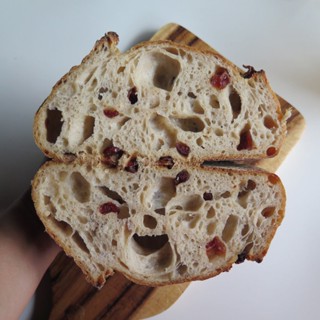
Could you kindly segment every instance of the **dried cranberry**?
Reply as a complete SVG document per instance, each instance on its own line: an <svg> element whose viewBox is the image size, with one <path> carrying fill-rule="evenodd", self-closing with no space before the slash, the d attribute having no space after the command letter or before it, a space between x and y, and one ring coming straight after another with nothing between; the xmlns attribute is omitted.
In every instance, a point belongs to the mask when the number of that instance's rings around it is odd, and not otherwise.
<svg viewBox="0 0 320 320"><path fill-rule="evenodd" d="M277 154L277 149L274 147L269 147L267 150L267 156L271 157Z"/></svg>
<svg viewBox="0 0 320 320"><path fill-rule="evenodd" d="M189 181L190 176L187 170L183 170L179 172L176 176L174 181L175 185L179 185L178 184L186 182L188 179Z"/></svg>
<svg viewBox="0 0 320 320"><path fill-rule="evenodd" d="M213 200L213 194L210 192L204 192L203 197L204 200L207 201Z"/></svg>
<svg viewBox="0 0 320 320"><path fill-rule="evenodd" d="M275 174L269 174L268 177L269 182L273 184L274 184L278 183L279 179L277 175Z"/></svg>
<svg viewBox="0 0 320 320"><path fill-rule="evenodd" d="M132 173L136 173L138 170L138 168L139 166L136 158L131 158L127 164L125 168L125 171Z"/></svg>
<svg viewBox="0 0 320 320"><path fill-rule="evenodd" d="M103 111L105 116L109 118L113 118L119 115L119 112L117 110L113 109L104 109L104 111Z"/></svg>
<svg viewBox="0 0 320 320"><path fill-rule="evenodd" d="M255 181L254 181L250 179L249 179L247 183L246 189L248 190L252 190L251 191L255 189L256 188L256 184Z"/></svg>
<svg viewBox="0 0 320 320"><path fill-rule="evenodd" d="M213 87L220 90L225 88L230 82L230 77L228 71L224 68L218 68L213 76L211 77L210 82Z"/></svg>
<svg viewBox="0 0 320 320"><path fill-rule="evenodd" d="M224 255L226 252L226 247L224 243L220 240L218 236L215 236L211 241L206 244L206 249L207 255Z"/></svg>
<svg viewBox="0 0 320 320"><path fill-rule="evenodd" d="M243 150L252 150L253 148L253 140L251 135L250 130L249 128L246 128L241 132L240 137L240 141L238 147L237 145L237 149L238 151Z"/></svg>
<svg viewBox="0 0 320 320"><path fill-rule="evenodd" d="M103 157L104 155L103 163L107 165L112 168L117 167L118 163L119 158L120 159L123 154L123 150L120 149L120 148L113 146L109 146L103 150Z"/></svg>
<svg viewBox="0 0 320 320"><path fill-rule="evenodd" d="M179 153L183 156L188 156L190 152L190 147L187 145L181 142L177 142L176 144L176 148Z"/></svg>
<svg viewBox="0 0 320 320"><path fill-rule="evenodd" d="M166 168L170 169L174 166L174 162L172 157L170 156L162 156L164 157L160 157L158 163L161 166L168 167Z"/></svg>
<svg viewBox="0 0 320 320"><path fill-rule="evenodd" d="M138 102L138 98L137 91L136 87L131 88L128 92L128 95L127 96L131 104L134 104Z"/></svg>
<svg viewBox="0 0 320 320"><path fill-rule="evenodd" d="M242 75L243 78L248 79L252 77L253 75L253 74L257 73L262 72L262 70L258 71L256 71L252 66L246 65L244 65L242 66L248 70L244 73Z"/></svg>
<svg viewBox="0 0 320 320"><path fill-rule="evenodd" d="M243 252L239 254L237 260L236 259L235 263L238 264L242 263L246 260L247 254L246 252Z"/></svg>
<svg viewBox="0 0 320 320"><path fill-rule="evenodd" d="M120 208L118 206L111 202L109 202L102 204L99 208L99 212L102 214L107 214L112 212L117 213L121 212L120 211Z"/></svg>

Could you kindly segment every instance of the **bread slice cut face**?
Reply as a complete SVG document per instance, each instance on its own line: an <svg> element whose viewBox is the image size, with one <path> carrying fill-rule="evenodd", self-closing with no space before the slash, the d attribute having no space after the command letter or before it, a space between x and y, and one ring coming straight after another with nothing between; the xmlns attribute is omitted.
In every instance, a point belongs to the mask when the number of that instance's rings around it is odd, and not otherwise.
<svg viewBox="0 0 320 320"><path fill-rule="evenodd" d="M78 157L91 157L102 161L108 157L108 147L115 147L121 150L123 155L118 165L135 155L145 157L154 162L164 156L170 156L179 161L199 164L206 160L236 160L259 159L273 156L278 153L286 130L278 99L271 89L263 71L256 72L252 67L245 73L220 56L211 52L204 52L167 41L145 42L124 53L120 53L116 46L119 38L113 33L109 33L98 41L93 49L80 65L72 68L56 85L37 113L34 128L35 141L47 156L65 161Z"/></svg>
<svg viewBox="0 0 320 320"><path fill-rule="evenodd" d="M33 196L37 212L47 231L65 251L69 255L73 257L91 283L99 287L104 284L106 276L118 271L137 283L155 286L208 278L230 269L233 263L239 263L247 259L260 262L266 254L275 231L283 219L285 204L285 192L280 180L276 175L261 170L246 168L214 167L194 168L175 165L172 169L151 167L139 165L139 170L135 173L106 168L103 164L92 166L88 164L47 162L38 172L33 183Z"/></svg>

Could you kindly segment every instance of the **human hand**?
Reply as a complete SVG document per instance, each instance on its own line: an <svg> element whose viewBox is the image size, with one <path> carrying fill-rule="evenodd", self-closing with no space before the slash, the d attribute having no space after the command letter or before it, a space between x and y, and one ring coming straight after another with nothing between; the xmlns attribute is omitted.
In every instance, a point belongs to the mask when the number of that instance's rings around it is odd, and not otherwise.
<svg viewBox="0 0 320 320"><path fill-rule="evenodd" d="M44 228L36 214L31 196L30 188L25 194L4 212L0 212L0 282L1 286L0 295L0 319L16 319L20 316L36 289L45 272L60 250L61 250L48 235L44 232Z"/></svg>

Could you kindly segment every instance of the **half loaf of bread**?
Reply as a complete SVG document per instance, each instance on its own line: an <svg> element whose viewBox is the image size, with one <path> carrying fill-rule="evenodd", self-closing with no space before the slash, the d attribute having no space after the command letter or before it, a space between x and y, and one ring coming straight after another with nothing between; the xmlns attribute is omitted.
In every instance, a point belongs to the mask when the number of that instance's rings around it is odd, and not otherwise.
<svg viewBox="0 0 320 320"><path fill-rule="evenodd" d="M79 157L91 157L102 160L108 157L108 148L116 147L124 153L119 165L134 155L145 157L154 162L164 156L170 156L179 161L195 163L199 164L206 160L234 160L259 159L277 155L286 131L284 118L281 112L279 101L271 89L263 71L256 72L251 66L245 74L222 57L211 52L204 52L167 41L145 42L122 54L117 48L118 38L115 33L108 33L97 42L93 49L80 65L72 68L54 87L51 93L36 114L34 129L35 141L47 156L65 161Z"/></svg>
<svg viewBox="0 0 320 320"><path fill-rule="evenodd" d="M146 285L155 286L208 278L230 269L233 263L239 263L247 259L260 262L266 253L272 238L284 215L285 201L284 189L277 175L251 168L209 167L195 168L175 165L172 169L145 166L139 163L139 170L135 173L106 168L103 164L93 166L89 164L47 162L38 172L33 183L33 196L37 212L47 231L67 253L73 257L91 283L99 287L104 284L106 276L112 274L115 270L121 272L133 281Z"/></svg>

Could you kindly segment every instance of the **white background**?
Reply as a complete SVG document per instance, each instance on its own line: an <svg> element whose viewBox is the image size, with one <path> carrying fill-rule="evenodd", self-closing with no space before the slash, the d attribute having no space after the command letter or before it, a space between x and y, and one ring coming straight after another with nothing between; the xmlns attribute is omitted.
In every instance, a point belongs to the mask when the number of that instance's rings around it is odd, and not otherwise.
<svg viewBox="0 0 320 320"><path fill-rule="evenodd" d="M263 263L259 264L247 262L233 268L230 272L206 281L193 283L176 303L169 310L153 319L260 319L319 319L320 291L320 176L319 171L320 145L320 2L315 0L229 1L186 1L160 0L156 1L73 1L45 1L1 0L0 5L0 169L0 209L4 208L28 186L42 159L42 155L33 143L32 130L33 115L58 79L72 66L79 63L92 47L95 41L107 31L116 31L120 36L120 49L125 50L139 41L149 38L155 31L168 22L180 23L200 37L238 65L249 64L266 71L273 89L299 109L306 119L307 126L302 138L284 162L278 172L287 190L287 205L286 216Z"/></svg>

